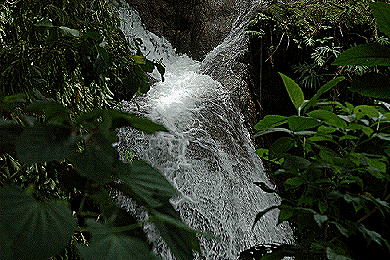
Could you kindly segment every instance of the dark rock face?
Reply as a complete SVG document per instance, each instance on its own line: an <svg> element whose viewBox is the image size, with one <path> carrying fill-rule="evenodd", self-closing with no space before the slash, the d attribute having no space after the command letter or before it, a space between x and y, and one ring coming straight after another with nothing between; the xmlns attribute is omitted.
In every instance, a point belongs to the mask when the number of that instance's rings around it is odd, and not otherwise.
<svg viewBox="0 0 390 260"><path fill-rule="evenodd" d="M196 60L202 60L206 54L218 45L226 36L229 32L234 18L234 12L236 5L235 0L136 0L132 0L129 4L135 8L139 13L148 30L159 36L163 36L172 43L179 53L185 53Z"/></svg>

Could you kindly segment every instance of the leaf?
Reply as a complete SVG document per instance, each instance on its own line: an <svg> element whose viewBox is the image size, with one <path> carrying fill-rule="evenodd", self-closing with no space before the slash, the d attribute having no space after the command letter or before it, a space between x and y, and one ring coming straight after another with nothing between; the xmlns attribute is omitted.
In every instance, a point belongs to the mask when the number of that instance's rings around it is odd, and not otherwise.
<svg viewBox="0 0 390 260"><path fill-rule="evenodd" d="M58 160L64 159L76 151L77 146L76 144L78 140L72 131L72 129L66 126L50 124L46 125L37 125L26 129L17 141L16 148L17 156L20 161L27 164L32 163L39 163L47 161Z"/></svg>
<svg viewBox="0 0 390 260"><path fill-rule="evenodd" d="M316 119L308 117L298 116L290 116L288 119L288 123L291 130L294 131L300 131L316 127L322 124L322 122Z"/></svg>
<svg viewBox="0 0 390 260"><path fill-rule="evenodd" d="M116 172L117 176L121 178L124 182L126 186L122 185L119 186L119 189L126 193L129 189L136 194L146 203L151 207L155 208L160 207L168 203L170 198L174 196L178 195L178 193L170 183L166 179L163 175L144 161L140 160L132 160L134 161L130 164L121 163L116 166Z"/></svg>
<svg viewBox="0 0 390 260"><path fill-rule="evenodd" d="M98 45L97 44L96 48L98 52L100 57L104 60L105 64L108 65L110 60L110 58L109 54L105 48Z"/></svg>
<svg viewBox="0 0 390 260"><path fill-rule="evenodd" d="M0 210L1 214L0 223L0 237L6 237L7 243L0 239L0 255L9 253L13 256L8 259L24 259L26 260L47 259L58 254L68 245L76 227L76 220L73 218L72 213L62 202L54 202L44 203L36 201L33 197L22 190L21 188L13 186L6 186L0 189Z"/></svg>
<svg viewBox="0 0 390 260"><path fill-rule="evenodd" d="M287 157L286 157L284 162L283 164L283 168L288 169L303 169L308 168L309 164L310 166L310 161L301 157L295 156L289 156Z"/></svg>
<svg viewBox="0 0 390 260"><path fill-rule="evenodd" d="M294 214L295 209L293 207L285 205L280 205L279 208L280 212L279 213L278 220L278 224L279 224L291 218Z"/></svg>
<svg viewBox="0 0 390 260"><path fill-rule="evenodd" d="M113 129L119 128L121 127L130 126L137 129L142 131L147 134L153 134L160 131L168 131L163 125L155 123L152 121L146 118L140 117L140 116L116 110L108 110L108 112L112 118L113 121L112 124Z"/></svg>
<svg viewBox="0 0 390 260"><path fill-rule="evenodd" d="M358 229L363 235L363 236L366 240L369 245L371 241L374 241L380 245L382 245L383 240L382 236L378 233L374 231L367 229L363 224L359 223L358 224Z"/></svg>
<svg viewBox="0 0 390 260"><path fill-rule="evenodd" d="M326 255L329 260L353 260L352 258L346 255L337 253L330 247L327 247L326 250Z"/></svg>
<svg viewBox="0 0 390 260"><path fill-rule="evenodd" d="M350 90L354 92L357 92L362 95L375 98L384 99L390 99L390 78L386 76L377 73L371 72L370 73L366 73L361 76L357 76L352 80Z"/></svg>
<svg viewBox="0 0 390 260"><path fill-rule="evenodd" d="M306 180L304 176L298 176L300 177L295 177L287 179L284 183L286 185L288 185L292 187L292 188L296 188L300 186L306 182Z"/></svg>
<svg viewBox="0 0 390 260"><path fill-rule="evenodd" d="M273 193L277 192L275 190L270 188L263 182L254 182L254 184L261 188L264 192L269 193Z"/></svg>
<svg viewBox="0 0 390 260"><path fill-rule="evenodd" d="M314 213L313 217L317 224L321 227L322 227L322 224L327 221L328 221L328 216L325 215L315 214Z"/></svg>
<svg viewBox="0 0 390 260"><path fill-rule="evenodd" d="M257 130L262 131L260 130L265 130L269 128L273 128L288 122L287 121L288 117L284 116L276 115L266 115L263 119L258 122L254 127Z"/></svg>
<svg viewBox="0 0 390 260"><path fill-rule="evenodd" d="M45 18L44 19L40 21L35 24L34 25L34 26L43 27L55 27L49 19Z"/></svg>
<svg viewBox="0 0 390 260"><path fill-rule="evenodd" d="M112 147L110 142L100 133L95 133L87 140L85 150L81 153L76 153L69 158L69 159L79 174L91 180L96 181L100 183L107 183L112 181L111 175L114 173L114 163L118 157L116 150Z"/></svg>
<svg viewBox="0 0 390 260"><path fill-rule="evenodd" d="M78 245L77 247L84 260L104 260L108 259L116 260L129 259L140 260L159 259L154 255L152 254L147 244L143 241L135 237L133 237L120 233L112 232L110 228L90 219L87 219L87 224L93 228L92 233L92 239L89 246L84 246Z"/></svg>
<svg viewBox="0 0 390 260"><path fill-rule="evenodd" d="M369 44L364 44L348 49L340 54L332 64L333 65L346 65L367 66L373 66L377 65L382 66L390 66L390 47L376 43L367 43Z"/></svg>
<svg viewBox="0 0 390 260"><path fill-rule="evenodd" d="M319 201L318 203L318 207L321 214L325 213L326 212L328 208L328 204L327 202Z"/></svg>
<svg viewBox="0 0 390 260"><path fill-rule="evenodd" d="M345 227L339 223L337 222L332 221L328 222L334 224L341 234L348 238L351 234L351 232Z"/></svg>
<svg viewBox="0 0 390 260"><path fill-rule="evenodd" d="M304 100L304 95L302 90L296 82L290 78L283 74L279 72L279 75L282 77L283 81L288 93L291 100L298 112L299 112L299 107L303 104Z"/></svg>
<svg viewBox="0 0 390 260"><path fill-rule="evenodd" d="M315 110L308 113L309 116L319 119L332 126L345 130L347 126L347 123L335 114L332 112L326 110L320 109L319 110Z"/></svg>
<svg viewBox="0 0 390 260"><path fill-rule="evenodd" d="M304 106L303 112L305 112L311 107L316 104L317 101L321 95L325 93L331 89L341 81L342 81L346 78L344 77L338 77L336 78L331 80L321 87L317 92Z"/></svg>
<svg viewBox="0 0 390 260"><path fill-rule="evenodd" d="M371 119L375 118L379 118L379 112L375 107L366 105L359 105L354 108L354 113L356 116L358 120L364 117L364 116L368 116Z"/></svg>
<svg viewBox="0 0 390 260"><path fill-rule="evenodd" d="M154 64L156 67L161 76L162 80L163 83L164 81L165 67L164 68L161 64L157 63L154 63Z"/></svg>
<svg viewBox="0 0 390 260"><path fill-rule="evenodd" d="M295 144L295 140L293 138L289 137L281 137L272 144L269 150L269 153L270 159L281 157L283 157L286 152Z"/></svg>
<svg viewBox="0 0 390 260"><path fill-rule="evenodd" d="M15 148L16 143L19 136L23 133L24 129L22 126L16 125L13 121L0 119L0 141L1 139L0 146L0 152L12 152Z"/></svg>
<svg viewBox="0 0 390 260"><path fill-rule="evenodd" d="M146 62L146 58L143 56L138 55L134 55L130 58L132 58L136 64L139 64L144 65Z"/></svg>
<svg viewBox="0 0 390 260"><path fill-rule="evenodd" d="M58 27L58 28L63 31L64 34L69 35L76 37L80 37L80 31L76 30L77 29L73 29L63 26L62 26Z"/></svg>
<svg viewBox="0 0 390 260"><path fill-rule="evenodd" d="M374 133L374 130L371 128L370 127L355 123L353 123L348 126L348 129L353 130L353 131L360 130L369 137Z"/></svg>
<svg viewBox="0 0 390 260"><path fill-rule="evenodd" d="M70 117L71 111L60 103L53 101L37 101L29 105L26 109L26 111L42 114L45 116L45 120L48 124L49 123L70 124L71 120Z"/></svg>
<svg viewBox="0 0 390 260"><path fill-rule="evenodd" d="M164 221L156 221L154 223L161 235L161 236L178 260L184 260L193 259L193 250L200 252L200 246L199 241L196 237L194 232L192 230L191 232L186 229L183 229L174 224ZM161 213L169 217L181 222L179 213L173 208L171 204L167 204L157 209L159 213Z"/></svg>
<svg viewBox="0 0 390 260"><path fill-rule="evenodd" d="M271 207L264 209L266 210L261 211L258 213L257 213L252 227L253 229L256 224L261 218L263 216L268 212L274 209L278 209L279 206L271 206Z"/></svg>
<svg viewBox="0 0 390 260"><path fill-rule="evenodd" d="M374 15L379 30L383 33L390 37L390 19L389 21L390 13L390 5L387 3L379 2L375 2L377 3L370 3L370 7L373 15Z"/></svg>

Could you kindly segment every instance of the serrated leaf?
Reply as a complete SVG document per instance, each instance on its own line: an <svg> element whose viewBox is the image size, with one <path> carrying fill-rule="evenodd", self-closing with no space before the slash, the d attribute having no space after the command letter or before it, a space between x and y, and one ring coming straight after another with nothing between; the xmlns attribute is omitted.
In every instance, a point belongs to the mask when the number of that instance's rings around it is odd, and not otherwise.
<svg viewBox="0 0 390 260"><path fill-rule="evenodd" d="M144 161L140 160L132 160L134 161L130 164L121 163L116 166L116 172L117 176L121 178L124 182L126 186L119 186L120 189L126 193L127 190L126 185L133 192L138 195L141 199L151 207L155 208L160 207L168 203L170 198L174 196L178 195L178 193L170 183L166 179L163 175Z"/></svg>
<svg viewBox="0 0 390 260"><path fill-rule="evenodd" d="M364 44L348 49L340 54L332 64L333 65L345 65L366 66L373 66L377 65L382 66L390 66L390 47L376 43L367 43L369 44Z"/></svg>
<svg viewBox="0 0 390 260"><path fill-rule="evenodd" d="M376 2L374 3L370 3L370 7L373 15L374 15L379 30L383 33L390 37L390 19L389 21L390 13L390 6L388 3L380 2Z"/></svg>
<svg viewBox="0 0 390 260"><path fill-rule="evenodd" d="M299 113L299 109L302 104L303 104L304 100L304 95L302 90L296 82L290 78L283 74L279 72L279 74L282 78L290 98L293 104Z"/></svg>
<svg viewBox="0 0 390 260"><path fill-rule="evenodd" d="M294 131L301 131L312 128L316 127L322 124L322 122L316 119L310 117L296 116L290 116L288 119L288 123L291 130Z"/></svg>
<svg viewBox="0 0 390 260"><path fill-rule="evenodd" d="M105 226L95 221L87 220L88 225L93 228L92 233L92 239L89 246L84 246L78 245L77 247L83 259L88 260L108 260L106 259L119 260L125 259L134 260L140 260L159 259L151 253L147 244L143 241L135 237L133 237L120 233L112 232L108 226Z"/></svg>
<svg viewBox="0 0 390 260"><path fill-rule="evenodd" d="M11 259L22 259L26 260L47 259L58 254L68 245L76 227L76 220L73 218L72 213L62 202L54 202L44 203L36 201L33 197L18 187L10 186L6 186L0 189L0 210L1 214L0 223L0 237L7 237L7 244L0 240L1 256L4 252L12 255ZM8 246L12 248L5 248Z"/></svg>
<svg viewBox="0 0 390 260"><path fill-rule="evenodd" d="M347 126L347 123L335 114L333 112L321 109L317 110L315 110L308 113L309 116L319 119L332 126L345 130Z"/></svg>
<svg viewBox="0 0 390 260"><path fill-rule="evenodd" d="M360 130L369 137L370 136L374 133L374 130L371 128L367 126L355 123L353 123L348 126L348 129L353 130L353 131Z"/></svg>
<svg viewBox="0 0 390 260"><path fill-rule="evenodd" d="M75 152L77 146L76 144L78 140L72 132L72 129L66 126L50 124L46 125L37 125L26 129L17 141L16 148L17 156L20 161L24 163L38 163L55 160L61 160Z"/></svg>
<svg viewBox="0 0 390 260"><path fill-rule="evenodd" d="M276 127L285 123L287 123L287 121L288 117L284 116L276 115L266 115L263 119L258 122L254 127L255 129L260 131Z"/></svg>

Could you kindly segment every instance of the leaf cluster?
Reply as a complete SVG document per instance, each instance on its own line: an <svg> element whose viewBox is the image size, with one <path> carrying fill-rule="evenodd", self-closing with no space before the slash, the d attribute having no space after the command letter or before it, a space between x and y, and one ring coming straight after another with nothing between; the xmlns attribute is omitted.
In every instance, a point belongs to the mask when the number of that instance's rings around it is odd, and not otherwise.
<svg viewBox="0 0 390 260"><path fill-rule="evenodd" d="M117 10L105 0L91 1L87 0L79 1L30 1L7 1L2 4L0 10L0 58L1 62L0 71L0 95L5 96L17 93L31 93L33 89L37 89L44 95L55 99L79 111L108 105L114 97L117 100L124 98L130 99L135 93L146 93L150 85L150 80L145 73L152 72L156 67L163 76L164 68L160 63L145 59L138 46L130 46L119 28L120 22Z"/></svg>
<svg viewBox="0 0 390 260"><path fill-rule="evenodd" d="M286 247L279 247L265 255L260 259L280 259L285 256L293 256L297 259L362 259L368 256L390 256L388 225L390 209L390 193L388 188L390 181L389 160L390 155L389 132L390 115L388 107L382 101L374 105L361 105L355 106L347 102L344 104L321 99L321 95L328 91L345 78L336 78L321 87L310 100L305 100L302 90L294 80L280 73L291 100L297 110L297 114L289 117L277 115L268 115L255 126L258 131L257 136L274 132L286 133L273 143L269 149L260 149L256 151L263 159L271 161L279 167L271 176L282 184L278 191L269 188L263 183L256 184L266 192L278 192L282 197L282 203L258 213L254 224L264 215L271 210L279 209L278 222L289 221L296 229L296 244ZM390 51L377 44L367 44L354 47L342 53L335 61L335 65L389 66L386 55ZM352 90L364 95L385 100L389 98L388 90L389 84L384 83L385 76L369 73L354 80ZM388 18L390 13L390 4L377 2L370 5L380 30L389 36ZM358 244L359 239L367 241L365 245ZM376 248L371 245L376 244Z"/></svg>
<svg viewBox="0 0 390 260"><path fill-rule="evenodd" d="M133 159L130 164L120 160L113 143L117 141L116 129L120 127L131 127L149 134L167 130L164 127L139 116L111 109L97 109L75 115L69 109L51 99L37 98L31 104L20 95L4 97L0 104L0 108L8 113L7 117L5 112L0 122L1 147L1 158L6 158L1 168L2 174L2 187L0 191L0 232L1 240L0 259L45 259L55 256L69 244L72 237L88 234L93 237L75 244L83 259L158 259L152 253L141 227L147 223L154 223L161 235L178 259L192 259L192 250L200 251L195 231L187 227L180 219L179 215L169 202L170 197L177 196L177 192L164 176L144 161ZM115 202L110 194L114 190L130 197L147 210L149 218L143 222L139 222L129 213L120 208ZM39 185L48 185L50 181L62 179L64 190L76 190L80 192L82 201L77 209L71 211L68 207L66 198L53 195L53 191L46 192ZM46 182L41 184L39 178L31 183L28 177L34 167ZM89 200L97 207L95 211L90 211L85 205ZM23 189L15 184L27 178L24 182L27 186ZM54 167L53 171L53 164L67 165L67 167Z"/></svg>

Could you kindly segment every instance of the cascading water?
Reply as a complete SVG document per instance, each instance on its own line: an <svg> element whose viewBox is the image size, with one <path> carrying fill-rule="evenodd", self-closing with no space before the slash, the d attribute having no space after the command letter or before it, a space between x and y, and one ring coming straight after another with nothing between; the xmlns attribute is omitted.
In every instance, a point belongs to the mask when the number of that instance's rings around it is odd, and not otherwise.
<svg viewBox="0 0 390 260"><path fill-rule="evenodd" d="M277 212L273 211L266 214L252 230L253 222L257 213L272 205L278 204L281 200L274 194L265 193L252 183L259 180L273 186L265 175L261 160L256 155L247 130L243 125L243 118L238 109L231 100L229 90L220 83L204 73L208 73L215 78L232 75L225 71L218 71L218 67L225 68L234 59L237 51L243 50L242 33L244 20L250 17L247 11L246 17L239 17L234 28L237 38L233 38L234 32L228 36L227 40L208 55L203 63L195 62L185 55L176 54L170 43L145 30L136 11L129 8L122 8L119 15L124 22L121 29L129 40L137 38L142 39L145 52L149 60L161 60L166 67L165 80L154 84L148 94L133 101L122 103L124 110L143 114L153 121L163 124L169 131L150 136L131 129L123 129L119 131L120 147L128 147L134 150L137 157L147 161L161 172L177 189L181 195L170 201L180 213L182 218L190 227L219 237L220 241L205 237L200 237L202 251L205 259L236 259L241 251L258 244L275 243L292 243L291 229L284 223L277 225ZM155 250L165 259L173 259L169 252L162 252L157 237L151 235L150 239L155 242ZM132 204L122 198L123 205L132 208ZM156 72L153 77L161 79ZM253 2L248 8L254 8Z"/></svg>

